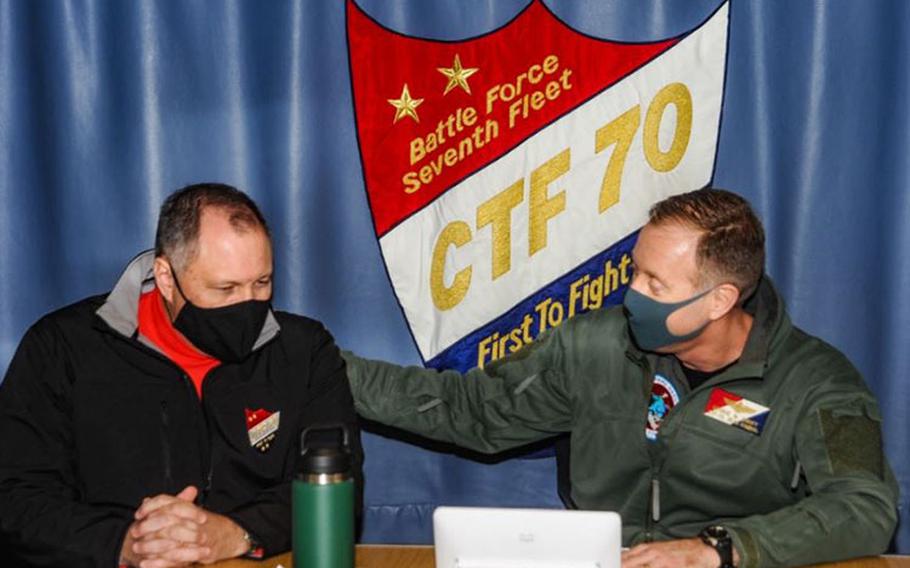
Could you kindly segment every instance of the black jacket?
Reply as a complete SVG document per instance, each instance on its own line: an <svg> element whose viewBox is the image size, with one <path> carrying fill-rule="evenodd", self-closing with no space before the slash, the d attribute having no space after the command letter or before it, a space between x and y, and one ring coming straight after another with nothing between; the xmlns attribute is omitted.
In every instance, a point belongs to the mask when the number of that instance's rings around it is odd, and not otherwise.
<svg viewBox="0 0 910 568"><path fill-rule="evenodd" d="M139 292L150 287L151 254L146 253L134 259L110 295L90 298L44 317L25 334L0 389L0 540L5 545L4 566L11 557L28 566L116 567L125 532L142 498L162 493L174 494L189 484L200 488L199 506L230 517L256 538L270 555L291 548L290 486L299 453L299 434L304 427L321 422L347 422L353 429L357 486L361 488L362 455L354 410L343 361L329 333L318 321L282 312L270 313L253 354L242 363L218 366L205 378L201 402L187 376L135 331ZM251 444L245 413L246 409L280 412L276 435L264 453Z"/></svg>

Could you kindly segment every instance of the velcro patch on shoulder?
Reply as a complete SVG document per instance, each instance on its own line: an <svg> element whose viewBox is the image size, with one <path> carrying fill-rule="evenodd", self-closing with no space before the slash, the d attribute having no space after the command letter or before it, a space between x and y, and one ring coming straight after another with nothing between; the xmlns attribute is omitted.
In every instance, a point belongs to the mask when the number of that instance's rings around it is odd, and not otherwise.
<svg viewBox="0 0 910 568"><path fill-rule="evenodd" d="M819 414L824 441L834 475L858 472L869 472L882 479L884 475L881 426L879 422L867 416L860 411L856 414L847 414L839 410L821 409Z"/></svg>

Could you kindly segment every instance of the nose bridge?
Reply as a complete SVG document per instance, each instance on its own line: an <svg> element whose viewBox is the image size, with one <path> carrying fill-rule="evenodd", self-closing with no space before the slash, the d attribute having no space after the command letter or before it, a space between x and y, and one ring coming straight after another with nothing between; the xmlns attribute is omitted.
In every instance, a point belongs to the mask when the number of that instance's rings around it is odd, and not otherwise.
<svg viewBox="0 0 910 568"><path fill-rule="evenodd" d="M248 283L248 284L241 286L239 290L240 300L245 301L255 299L254 283Z"/></svg>

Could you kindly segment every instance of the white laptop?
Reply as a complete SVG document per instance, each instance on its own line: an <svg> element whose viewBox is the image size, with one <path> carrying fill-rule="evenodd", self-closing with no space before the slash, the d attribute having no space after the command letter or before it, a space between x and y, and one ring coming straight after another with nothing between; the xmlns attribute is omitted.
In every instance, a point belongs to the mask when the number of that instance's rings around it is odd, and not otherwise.
<svg viewBox="0 0 910 568"><path fill-rule="evenodd" d="M614 512L458 507L437 507L433 516L436 568L620 568L621 540L621 518Z"/></svg>

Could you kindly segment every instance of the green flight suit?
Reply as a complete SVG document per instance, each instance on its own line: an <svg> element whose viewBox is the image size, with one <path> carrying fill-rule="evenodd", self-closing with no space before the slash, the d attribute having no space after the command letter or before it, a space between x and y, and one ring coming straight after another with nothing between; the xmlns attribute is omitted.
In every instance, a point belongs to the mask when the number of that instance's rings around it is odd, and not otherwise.
<svg viewBox="0 0 910 568"><path fill-rule="evenodd" d="M565 432L571 432L571 494L581 509L618 511L623 519L623 544L692 537L711 523L729 529L743 566L798 565L880 553L886 549L896 524L898 486L882 452L879 406L856 369L833 347L793 326L773 285L766 279L744 308L756 318L740 360L691 392L677 358L639 351L631 340L621 306L576 316L512 356L464 374L413 367L406 368L344 354L357 412L367 418L481 452L494 453ZM709 396L717 388L771 409L759 434L705 416ZM644 432L654 377L659 374L675 386L680 399L662 420L656 441L647 440Z"/></svg>

